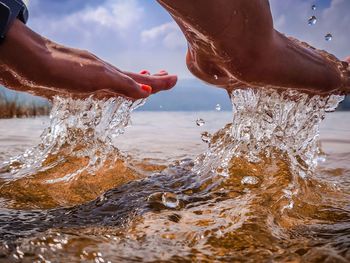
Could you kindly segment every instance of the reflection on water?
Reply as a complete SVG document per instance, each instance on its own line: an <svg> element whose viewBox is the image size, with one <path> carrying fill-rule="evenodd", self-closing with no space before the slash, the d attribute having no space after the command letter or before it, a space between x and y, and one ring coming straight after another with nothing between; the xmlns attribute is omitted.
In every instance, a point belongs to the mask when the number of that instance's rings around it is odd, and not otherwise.
<svg viewBox="0 0 350 263"><path fill-rule="evenodd" d="M232 114L220 111L193 113L133 113L134 125L119 137L107 139L73 130L67 146L65 140L37 166L31 166L29 175L21 168L21 159L14 173L8 163L3 165L0 175L0 262L36 261L41 262L140 262L243 261L259 262L266 261L289 262L347 262L350 258L350 164L350 150L348 113L333 113L328 116L321 129L322 152L318 150L318 126L328 108L337 104L340 98L333 96L331 100L290 93L259 92L248 90L235 93L232 99L235 110L232 124ZM76 173L67 180L55 180L89 165L93 156L106 153L104 149L111 149L99 168ZM121 113L116 111L121 107L113 103L106 108L113 108L110 120L118 120L115 127L125 127L129 115L128 104ZM9 126L27 128L32 125L40 127L44 119L35 119L32 124L29 120L6 121L7 128L1 127L1 137L10 130ZM18 154L21 149L9 140L5 142L0 139L2 145ZM86 109L76 109L71 127L80 127L77 122ZM201 136L205 132L212 134L208 143L203 142ZM204 126L195 125L198 118L206 121ZM35 136L28 133L27 143ZM99 152L83 152L93 148ZM11 173L19 176L9 180ZM108 155L115 150L116 156ZM316 157L319 165L315 167ZM98 124L102 120L97 116Z"/></svg>

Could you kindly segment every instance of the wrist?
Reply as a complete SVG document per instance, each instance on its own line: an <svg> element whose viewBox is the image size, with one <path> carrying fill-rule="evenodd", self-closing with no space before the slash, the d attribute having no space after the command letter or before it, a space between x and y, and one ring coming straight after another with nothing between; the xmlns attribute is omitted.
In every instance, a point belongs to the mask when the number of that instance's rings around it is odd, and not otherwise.
<svg viewBox="0 0 350 263"><path fill-rule="evenodd" d="M32 31L27 27L20 21L16 19L8 32L6 37L4 41L0 46L0 57L1 67L5 68L14 73L26 79L30 79L32 76L34 71L42 70L43 63L45 63L47 55L46 40Z"/></svg>

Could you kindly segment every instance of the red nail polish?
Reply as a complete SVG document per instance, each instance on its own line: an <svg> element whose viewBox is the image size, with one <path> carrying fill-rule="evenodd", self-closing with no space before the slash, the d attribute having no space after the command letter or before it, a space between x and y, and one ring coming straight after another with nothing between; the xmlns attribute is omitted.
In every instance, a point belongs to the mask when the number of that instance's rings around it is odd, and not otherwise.
<svg viewBox="0 0 350 263"><path fill-rule="evenodd" d="M145 75L150 75L150 72L146 70L142 70L140 73L140 74Z"/></svg>
<svg viewBox="0 0 350 263"><path fill-rule="evenodd" d="M141 89L149 93L152 93L152 87L148 85L142 84L141 85Z"/></svg>

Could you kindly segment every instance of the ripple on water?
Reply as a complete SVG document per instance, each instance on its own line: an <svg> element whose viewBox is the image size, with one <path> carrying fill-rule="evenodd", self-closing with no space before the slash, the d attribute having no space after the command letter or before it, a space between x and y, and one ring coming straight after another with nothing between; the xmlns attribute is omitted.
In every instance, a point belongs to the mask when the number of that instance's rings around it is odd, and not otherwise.
<svg viewBox="0 0 350 263"><path fill-rule="evenodd" d="M142 261L243 261L248 258L255 262L274 261L295 261L316 262L318 257L340 262L349 256L350 235L347 230L350 214L348 203L349 194L330 187L314 178L319 149L318 140L319 125L327 111L334 110L343 97L331 96L327 98L313 97L297 92L278 92L268 89L260 90L247 89L234 91L231 95L233 107L233 121L211 136L207 151L194 160L184 159L173 164L162 171L152 170L153 175L139 180L134 180L111 189L95 200L71 207L43 210L32 210L0 209L0 243L0 257L6 259L18 258L33 261L69 262L83 260L99 262ZM113 136L121 134L128 123L130 112L135 105L125 100L101 101L88 100L76 102L57 99L56 111L51 118L51 126L43 135L41 144L31 152L10 162L15 175L24 176L29 172L48 165L62 165L58 159L51 160L52 155L83 157L89 161L79 163L78 170L106 166L106 160L114 162L118 151L113 142ZM30 162L40 149L37 162ZM62 185L67 181L61 180L56 185ZM114 172L119 174L124 166Z"/></svg>

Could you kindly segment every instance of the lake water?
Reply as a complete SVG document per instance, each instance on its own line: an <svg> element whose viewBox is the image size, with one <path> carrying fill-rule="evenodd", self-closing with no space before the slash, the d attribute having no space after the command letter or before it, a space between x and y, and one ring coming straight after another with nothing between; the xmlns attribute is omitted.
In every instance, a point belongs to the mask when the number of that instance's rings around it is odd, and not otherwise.
<svg viewBox="0 0 350 263"><path fill-rule="evenodd" d="M133 112L131 126L115 140L123 159L104 171L54 183L47 183L61 171L70 169L66 162L59 170L41 171L35 176L14 181L0 179L0 227L2 236L0 242L0 262L140 262L207 262L211 261L284 262L349 262L350 252L350 113L344 112L330 113L322 124L320 133L322 154L316 172L306 179L293 179L285 163L276 157L254 165L243 160L233 160L227 179L216 183L212 178L201 178L200 182L192 169L196 164L195 158L207 150L208 144L202 141L201 132L214 133L231 121L232 112L215 111L209 112ZM0 163L39 143L39 137L49 120L45 117L33 119L20 119L0 120ZM195 121L201 117L206 123L199 127ZM71 163L78 161L72 158Z"/></svg>

